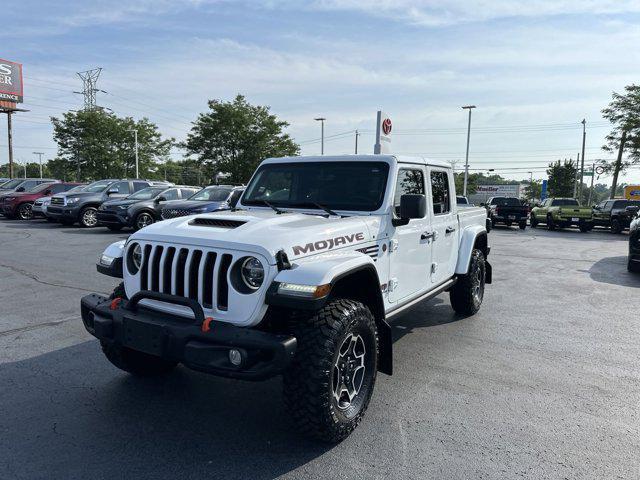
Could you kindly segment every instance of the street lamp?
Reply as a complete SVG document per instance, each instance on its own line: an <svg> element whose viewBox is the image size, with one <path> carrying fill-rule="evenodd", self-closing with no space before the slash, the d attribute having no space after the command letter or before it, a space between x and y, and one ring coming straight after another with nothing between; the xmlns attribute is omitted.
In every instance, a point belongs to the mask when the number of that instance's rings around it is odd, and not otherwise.
<svg viewBox="0 0 640 480"><path fill-rule="evenodd" d="M465 171L464 176L463 195L466 196L467 194L467 189L468 175L469 165L468 161L469 153L470 133L471 119L471 111L477 107L474 105L467 105L460 108L468 110L469 114L468 115L468 122L467 141L466 150Z"/></svg>
<svg viewBox="0 0 640 480"><path fill-rule="evenodd" d="M319 118L314 118L315 121L320 121L321 123L321 155L324 155L324 123L326 119L325 117L317 117Z"/></svg>
<svg viewBox="0 0 640 480"><path fill-rule="evenodd" d="M138 179L139 177L139 165L138 144L138 134L137 129L129 129L128 132L132 132L134 133L135 145L135 153L136 173L136 177L134 178Z"/></svg>

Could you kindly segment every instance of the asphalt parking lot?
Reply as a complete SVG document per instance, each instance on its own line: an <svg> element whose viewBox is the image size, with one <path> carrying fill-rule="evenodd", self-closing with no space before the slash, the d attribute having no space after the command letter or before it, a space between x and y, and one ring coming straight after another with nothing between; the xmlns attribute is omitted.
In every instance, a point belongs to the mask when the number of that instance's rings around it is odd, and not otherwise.
<svg viewBox="0 0 640 480"><path fill-rule="evenodd" d="M444 294L395 320L395 376L380 375L366 419L352 436L335 447L310 442L294 433L281 400L281 380L247 384L216 378L180 368L163 380L137 380L112 367L101 355L97 341L85 333L79 318L79 300L88 290L108 293L117 282L95 272L94 262L106 244L126 237L126 233L60 227L43 222L0 221L0 479L201 478L254 479L289 478L640 478L640 318L637 313L640 278L626 272L627 235L594 232L496 229L490 233L495 282L487 288L481 313L470 319L456 318Z"/></svg>

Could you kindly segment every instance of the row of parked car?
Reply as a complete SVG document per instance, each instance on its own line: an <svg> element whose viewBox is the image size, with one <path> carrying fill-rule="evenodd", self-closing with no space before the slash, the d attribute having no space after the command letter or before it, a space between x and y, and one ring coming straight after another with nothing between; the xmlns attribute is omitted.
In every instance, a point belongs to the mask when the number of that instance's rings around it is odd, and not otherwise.
<svg viewBox="0 0 640 480"><path fill-rule="evenodd" d="M524 230L527 225L527 219L532 228L536 228L543 223L550 231L574 226L579 228L581 232L588 232L596 226L608 228L612 232L617 234L629 228L640 209L640 200L614 199L606 200L597 205L586 207L581 206L577 200L572 198L548 198L531 208L523 204L520 199L508 197L495 197L488 199L487 204L480 204L487 208L487 229L491 228L498 224L503 224L508 226L517 225Z"/></svg>
<svg viewBox="0 0 640 480"><path fill-rule="evenodd" d="M88 228L103 226L116 231L126 228L139 229L162 219L227 209L232 208L241 196L244 187L229 185L214 185L204 188L173 184L168 182L133 179L106 179L87 184L68 182L61 182L54 179L9 179L0 185L0 214L12 219L28 220L41 216L52 222L58 222L64 225L78 224L83 227Z"/></svg>

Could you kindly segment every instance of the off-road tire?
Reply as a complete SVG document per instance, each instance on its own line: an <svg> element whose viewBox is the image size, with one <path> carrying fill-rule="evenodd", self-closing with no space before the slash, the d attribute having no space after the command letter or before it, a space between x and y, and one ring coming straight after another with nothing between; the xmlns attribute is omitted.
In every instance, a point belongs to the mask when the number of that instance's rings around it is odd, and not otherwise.
<svg viewBox="0 0 640 480"><path fill-rule="evenodd" d="M93 228L97 226L97 208L89 206L82 209L79 216L79 223L81 227L86 228ZM95 217L95 223L89 223L87 216L89 212L93 212L93 216Z"/></svg>
<svg viewBox="0 0 640 480"><path fill-rule="evenodd" d="M489 220L487 220L486 223L486 229L488 233L492 230L492 222Z"/></svg>
<svg viewBox="0 0 640 480"><path fill-rule="evenodd" d="M615 218L611 220L611 232L615 234L619 234L623 231L622 225L618 219L616 218Z"/></svg>
<svg viewBox="0 0 640 480"><path fill-rule="evenodd" d="M579 228L582 233L586 233L590 231L591 229L589 225L585 224L581 224L580 223Z"/></svg>
<svg viewBox="0 0 640 480"><path fill-rule="evenodd" d="M534 214L531 214L530 217L530 224L531 228L537 228L538 222Z"/></svg>
<svg viewBox="0 0 640 480"><path fill-rule="evenodd" d="M111 231L119 232L120 231L124 228L123 227L122 225L107 225L107 228Z"/></svg>
<svg viewBox="0 0 640 480"><path fill-rule="evenodd" d="M365 305L357 301L345 299L337 299L332 301L309 318L298 318L291 322L291 333L297 338L297 351L291 365L284 374L283 385L284 399L287 409L301 432L316 439L333 443L339 442L351 434L361 421L369 404L376 380L378 355L378 333L373 315ZM334 395L334 379L337 379L340 348L347 339L357 335L363 340L365 351L363 361L365 368L360 389L346 408L337 401ZM352 374L355 381L355 370Z"/></svg>
<svg viewBox="0 0 640 480"><path fill-rule="evenodd" d="M557 229L556 223L554 221L551 215L547 215L546 223L547 227L548 230L553 231Z"/></svg>
<svg viewBox="0 0 640 480"><path fill-rule="evenodd" d="M525 222L520 222L519 225L519 229L524 230L525 230L527 225L525 220Z"/></svg>
<svg viewBox="0 0 640 480"><path fill-rule="evenodd" d="M640 273L640 263L636 262L633 262L630 258L628 259L627 268L628 272L635 273Z"/></svg>
<svg viewBox="0 0 640 480"><path fill-rule="evenodd" d="M120 345L107 343L102 341L101 346L104 354L111 363L118 368L131 374L137 376L160 376L168 373L176 367L177 362L169 361L156 356L151 355L124 347Z"/></svg>
<svg viewBox="0 0 640 480"><path fill-rule="evenodd" d="M484 255L479 249L474 249L471 256L468 273L467 274L458 276L456 284L450 289L450 301L453 308L458 314L467 316L474 315L479 310L482 303L484 292L486 268Z"/></svg>

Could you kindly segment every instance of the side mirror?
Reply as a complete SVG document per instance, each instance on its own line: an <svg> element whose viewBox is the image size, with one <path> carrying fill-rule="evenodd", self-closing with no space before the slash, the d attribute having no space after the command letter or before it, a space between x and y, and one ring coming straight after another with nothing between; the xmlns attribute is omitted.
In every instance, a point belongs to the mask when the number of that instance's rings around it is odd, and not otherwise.
<svg viewBox="0 0 640 480"><path fill-rule="evenodd" d="M485 202L481 202L480 205L482 207L486 207L486 203Z"/></svg>
<svg viewBox="0 0 640 480"><path fill-rule="evenodd" d="M160 204L158 203L162 202L166 201L166 198L162 196L158 197L156 197L154 201L155 204Z"/></svg>
<svg viewBox="0 0 640 480"><path fill-rule="evenodd" d="M106 191L107 195L118 194L119 192L120 191L116 188L111 188Z"/></svg>
<svg viewBox="0 0 640 480"><path fill-rule="evenodd" d="M49 189L45 191L44 194L46 196L50 195L52 194L52 190L50 189Z"/></svg>
<svg viewBox="0 0 640 480"><path fill-rule="evenodd" d="M411 219L424 218L426 214L426 197L422 194L405 194L401 196L400 205L400 218L393 221L394 226L399 226L408 224Z"/></svg>
<svg viewBox="0 0 640 480"><path fill-rule="evenodd" d="M24 192L25 190L25 188L24 187L20 187L16 189L16 192Z"/></svg>

